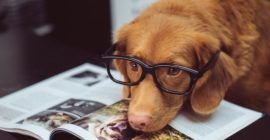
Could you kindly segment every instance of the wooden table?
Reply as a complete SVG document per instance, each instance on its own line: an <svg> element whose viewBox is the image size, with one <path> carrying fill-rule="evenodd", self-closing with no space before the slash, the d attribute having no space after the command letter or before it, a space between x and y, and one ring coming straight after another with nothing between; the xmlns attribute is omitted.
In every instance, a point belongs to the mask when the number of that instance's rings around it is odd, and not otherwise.
<svg viewBox="0 0 270 140"><path fill-rule="evenodd" d="M38 37L33 34L29 31L21 29L13 29L5 32L0 33L0 97L4 96L40 81L74 67L84 63L89 62L96 64L100 64L95 60L99 56L75 46L69 46L60 42L51 36L42 37ZM252 139L261 140L266 139L270 139L270 116L265 116L251 125L230 137L229 139L233 140L237 140L241 139L245 140ZM0 140L1 138L1 132L0 134Z"/></svg>

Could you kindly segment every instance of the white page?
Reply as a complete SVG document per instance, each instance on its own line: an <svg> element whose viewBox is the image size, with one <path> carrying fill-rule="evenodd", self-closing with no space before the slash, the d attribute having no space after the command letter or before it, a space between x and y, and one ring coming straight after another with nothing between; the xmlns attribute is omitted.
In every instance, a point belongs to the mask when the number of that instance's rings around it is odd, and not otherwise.
<svg viewBox="0 0 270 140"><path fill-rule="evenodd" d="M97 101L104 103L108 105L112 104L122 99L122 85L117 84L111 81L111 80L107 80L103 82L94 86L86 92L85 93L82 97L86 99L89 99Z"/></svg>
<svg viewBox="0 0 270 140"><path fill-rule="evenodd" d="M17 115L18 116L16 118L12 118L11 117L9 121L14 123L19 121L24 118L31 115L46 109L51 106L55 105L69 98L66 94L56 90L44 87L40 87L32 88L28 88L24 90L17 92L13 95L8 96L0 100L0 105L5 106L12 109L17 111L18 112L23 112L23 114ZM5 121L4 119L1 119L1 117L6 116L6 112L3 112L0 116L0 120Z"/></svg>
<svg viewBox="0 0 270 140"><path fill-rule="evenodd" d="M85 92L100 82L101 82L107 79L107 73L106 69L93 65L89 64L85 64L80 66L66 72L53 77L46 81L45 85L51 88L57 89L69 94L71 94L71 96L74 96L74 94L78 95ZM72 76L85 72L85 71L89 71L94 72L99 75L97 78L82 78L72 78ZM94 83L96 84L88 85L86 84L89 83Z"/></svg>
<svg viewBox="0 0 270 140"><path fill-rule="evenodd" d="M7 122L11 122L21 117L26 115L26 112L24 112L15 108L10 107L3 104L0 104L0 120L3 121Z"/></svg>
<svg viewBox="0 0 270 140"><path fill-rule="evenodd" d="M224 139L235 133L239 130L245 127L251 123L258 119L262 116L262 114L242 107L233 104L223 100L216 112L213 113L210 117L211 118L204 118L184 112L179 114L170 124L173 127L183 133L195 139L205 140Z"/></svg>

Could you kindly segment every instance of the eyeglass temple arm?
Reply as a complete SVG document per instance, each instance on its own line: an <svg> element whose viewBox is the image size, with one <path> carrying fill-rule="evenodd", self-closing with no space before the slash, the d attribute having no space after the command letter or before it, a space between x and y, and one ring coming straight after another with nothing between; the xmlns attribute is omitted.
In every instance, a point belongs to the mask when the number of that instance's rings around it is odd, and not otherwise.
<svg viewBox="0 0 270 140"><path fill-rule="evenodd" d="M112 54L115 50L117 46L117 43L114 43L108 50L107 49L103 55L104 57L104 55L108 55Z"/></svg>
<svg viewBox="0 0 270 140"><path fill-rule="evenodd" d="M220 50L218 50L210 59L199 71L199 77L200 77L208 70L215 65L218 59L220 52Z"/></svg>

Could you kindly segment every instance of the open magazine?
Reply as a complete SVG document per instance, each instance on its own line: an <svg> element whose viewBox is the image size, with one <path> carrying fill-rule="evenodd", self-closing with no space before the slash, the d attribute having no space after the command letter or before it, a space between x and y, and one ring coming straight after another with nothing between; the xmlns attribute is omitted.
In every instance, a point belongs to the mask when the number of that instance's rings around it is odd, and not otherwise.
<svg viewBox="0 0 270 140"><path fill-rule="evenodd" d="M160 131L151 133L144 133L133 130L129 125L127 121L128 100L122 100L121 86L112 82L108 77L105 69L91 64L84 64L68 71L59 74L55 76L14 93L0 99L0 129L12 133L16 133L33 137L39 140L74 140L78 139L89 140L143 140L174 139L176 140L181 139L185 140L194 139L219 139L224 139L230 136L260 118L263 114L239 106L223 100L217 111L207 118L192 114L186 111L180 111L176 118L170 124Z"/></svg>

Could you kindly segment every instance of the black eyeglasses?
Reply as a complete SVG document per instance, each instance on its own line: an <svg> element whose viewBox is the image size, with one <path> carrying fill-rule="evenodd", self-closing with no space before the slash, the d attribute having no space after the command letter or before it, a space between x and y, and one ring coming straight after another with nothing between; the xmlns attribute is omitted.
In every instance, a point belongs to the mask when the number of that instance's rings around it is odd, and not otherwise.
<svg viewBox="0 0 270 140"><path fill-rule="evenodd" d="M211 68L213 64L217 61L220 51L217 51L201 69L197 70L192 69L184 66L173 64L163 64L149 65L138 59L130 56L125 56L115 55L111 54L116 50L116 45L114 45L106 51L106 52L102 57L103 61L106 65L108 74L111 80L117 83L128 86L133 86L137 85L142 81L143 81L147 74L152 75L154 81L159 90L163 91L167 93L179 95L186 95L190 93L194 86L196 82L205 72ZM126 70L126 75L128 80L125 80L117 74L111 69L114 61L119 61L126 66L125 72Z"/></svg>

